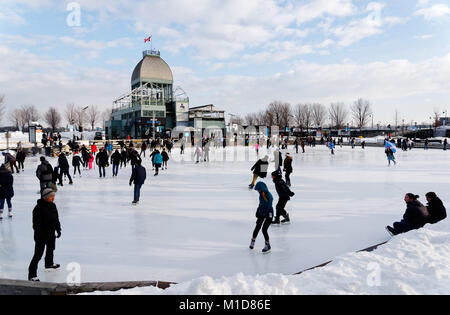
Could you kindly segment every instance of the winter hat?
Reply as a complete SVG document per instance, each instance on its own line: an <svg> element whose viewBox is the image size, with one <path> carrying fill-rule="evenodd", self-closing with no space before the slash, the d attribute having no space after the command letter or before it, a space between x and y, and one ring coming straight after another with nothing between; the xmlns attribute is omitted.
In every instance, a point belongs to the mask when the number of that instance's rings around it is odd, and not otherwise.
<svg viewBox="0 0 450 315"><path fill-rule="evenodd" d="M42 193L42 199L46 200L47 199L52 196L55 196L55 192L54 190L50 188L46 188Z"/></svg>
<svg viewBox="0 0 450 315"><path fill-rule="evenodd" d="M274 179L281 179L282 177L283 176L279 173L281 172L275 171L271 173L271 176L276 178Z"/></svg>
<svg viewBox="0 0 450 315"><path fill-rule="evenodd" d="M261 161L267 162L269 158L267 155L261 159L263 160Z"/></svg>

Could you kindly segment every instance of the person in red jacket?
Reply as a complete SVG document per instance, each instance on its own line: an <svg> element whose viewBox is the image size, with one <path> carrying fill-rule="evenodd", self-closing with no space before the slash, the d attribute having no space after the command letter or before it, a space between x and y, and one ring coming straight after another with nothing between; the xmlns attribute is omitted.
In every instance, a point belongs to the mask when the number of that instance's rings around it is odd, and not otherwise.
<svg viewBox="0 0 450 315"><path fill-rule="evenodd" d="M97 151L97 147L94 143L91 147L91 151L95 157Z"/></svg>

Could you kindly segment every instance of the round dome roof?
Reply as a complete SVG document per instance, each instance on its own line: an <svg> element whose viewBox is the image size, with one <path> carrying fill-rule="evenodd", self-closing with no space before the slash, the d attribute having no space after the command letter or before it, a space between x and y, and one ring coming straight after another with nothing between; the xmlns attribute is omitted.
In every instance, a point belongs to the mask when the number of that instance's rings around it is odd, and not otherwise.
<svg viewBox="0 0 450 315"><path fill-rule="evenodd" d="M140 82L145 83L151 82L158 83L173 84L173 75L171 70L168 64L159 56L147 55L138 63L134 70L132 76L131 81L132 87Z"/></svg>

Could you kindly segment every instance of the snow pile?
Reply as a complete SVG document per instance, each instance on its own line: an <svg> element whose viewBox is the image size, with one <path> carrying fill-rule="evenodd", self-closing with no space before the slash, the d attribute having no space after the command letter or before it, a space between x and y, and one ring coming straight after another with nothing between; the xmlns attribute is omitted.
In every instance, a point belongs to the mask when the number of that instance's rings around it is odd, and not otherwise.
<svg viewBox="0 0 450 315"><path fill-rule="evenodd" d="M159 294L180 295L284 295L301 294L450 294L450 224L448 220L436 225L428 225L423 229L395 237L387 244L370 253L364 252L347 254L336 258L334 262L325 267L309 271L297 276L289 276L278 274L272 274L253 276L247 276L241 273L231 277L224 277L216 279L209 277L203 277L187 282L176 285L164 291L156 288L140 288L115 292L99 293L93 294L126 294L149 295Z"/></svg>
<svg viewBox="0 0 450 315"><path fill-rule="evenodd" d="M10 136L9 141L11 147L15 147L18 142L23 142L21 143L25 144L29 142L29 134L18 131L14 132L10 132ZM6 133L4 133L6 132L0 133L0 148L2 149L6 149L6 142L7 144L6 137ZM37 142L40 143L42 139L42 134L37 132L36 136Z"/></svg>

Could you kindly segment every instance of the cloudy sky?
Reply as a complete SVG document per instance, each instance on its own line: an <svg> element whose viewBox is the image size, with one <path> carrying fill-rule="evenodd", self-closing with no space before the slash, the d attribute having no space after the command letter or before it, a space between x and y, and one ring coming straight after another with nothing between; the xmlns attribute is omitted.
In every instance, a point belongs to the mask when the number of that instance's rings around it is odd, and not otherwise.
<svg viewBox="0 0 450 315"><path fill-rule="evenodd" d="M175 85L181 85L190 97L192 106L212 103L236 115L260 110L274 99L294 104L306 102L343 102L349 105L359 97L370 100L373 105L376 123L391 123L396 108L405 121L427 122L436 107L443 111L450 108L450 0L400 0L379 2L360 0L154 0L141 1L97 0L78 0L74 6L71 1L51 0L0 0L0 94L6 94L6 104L9 109L32 103L42 109L52 106L62 107L71 102L81 105L95 104L105 108L110 107L115 98L129 91L132 70L142 57L142 50L148 48L143 39L153 35L153 47L161 50L162 56L174 71ZM76 26L76 8L80 6L80 26Z"/></svg>

